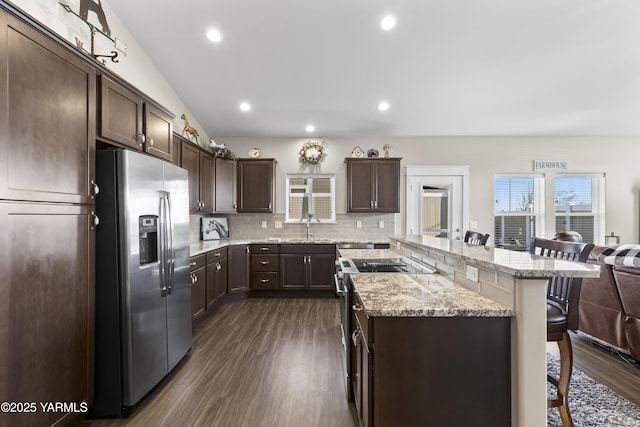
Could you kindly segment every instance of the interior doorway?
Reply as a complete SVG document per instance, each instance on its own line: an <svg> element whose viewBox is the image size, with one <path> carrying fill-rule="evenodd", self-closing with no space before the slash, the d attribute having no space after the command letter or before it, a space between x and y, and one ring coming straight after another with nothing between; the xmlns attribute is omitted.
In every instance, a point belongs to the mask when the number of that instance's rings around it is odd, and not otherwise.
<svg viewBox="0 0 640 427"><path fill-rule="evenodd" d="M468 166L425 167L407 166L406 193L406 234L417 234L459 240L463 237L464 224L468 222L467 202L468 198Z"/></svg>

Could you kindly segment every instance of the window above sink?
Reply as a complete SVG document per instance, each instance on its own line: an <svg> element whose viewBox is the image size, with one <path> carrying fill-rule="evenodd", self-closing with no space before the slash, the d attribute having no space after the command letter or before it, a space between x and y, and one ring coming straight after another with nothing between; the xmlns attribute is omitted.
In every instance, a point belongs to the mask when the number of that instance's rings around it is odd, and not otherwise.
<svg viewBox="0 0 640 427"><path fill-rule="evenodd" d="M335 204L335 174L287 174L286 181L286 210L285 223L305 223L309 220L312 223L336 223Z"/></svg>

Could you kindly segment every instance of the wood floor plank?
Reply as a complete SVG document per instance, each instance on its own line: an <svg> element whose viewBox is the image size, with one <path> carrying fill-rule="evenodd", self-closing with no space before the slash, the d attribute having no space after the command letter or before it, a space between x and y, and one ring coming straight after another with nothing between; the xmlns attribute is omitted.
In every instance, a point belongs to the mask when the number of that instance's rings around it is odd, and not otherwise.
<svg viewBox="0 0 640 427"><path fill-rule="evenodd" d="M354 427L353 415L346 399L342 374L342 357L339 336L339 311L337 299L249 299L244 301L225 305L199 325L194 331L193 351L166 380L162 382L131 417L125 419L87 420L87 426L229 426Z"/></svg>

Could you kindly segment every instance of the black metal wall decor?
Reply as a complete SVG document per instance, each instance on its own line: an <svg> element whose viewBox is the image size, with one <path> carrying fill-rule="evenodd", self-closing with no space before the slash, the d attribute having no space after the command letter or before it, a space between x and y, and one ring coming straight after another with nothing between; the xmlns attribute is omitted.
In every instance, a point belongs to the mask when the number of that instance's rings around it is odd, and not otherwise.
<svg viewBox="0 0 640 427"><path fill-rule="evenodd" d="M115 63L119 62L118 56L119 54L115 49L109 54L99 54L95 53L95 38L96 34L100 34L112 42L115 48L124 54L124 48L118 47L123 45L115 38L111 38L111 30L107 22L106 17L102 8L101 0L80 0L79 13L77 13L67 4L61 1L58 3L64 8L66 12L71 14L82 20L89 28L91 37L90 42L91 43L90 50L84 49L84 43L76 37L76 47L83 52L89 55L97 61L99 58L108 58ZM100 30L88 20L89 16L89 12L95 13L102 28ZM106 64L105 59L99 59L105 66Z"/></svg>

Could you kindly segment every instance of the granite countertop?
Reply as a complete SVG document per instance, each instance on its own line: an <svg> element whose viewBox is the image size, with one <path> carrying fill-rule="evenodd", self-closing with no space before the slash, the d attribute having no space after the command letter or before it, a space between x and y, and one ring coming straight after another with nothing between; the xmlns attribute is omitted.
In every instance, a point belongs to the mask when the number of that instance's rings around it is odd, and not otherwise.
<svg viewBox="0 0 640 427"><path fill-rule="evenodd" d="M599 266L585 263L581 263L533 255L526 252L513 251L500 248L481 246L469 245L460 240L453 240L417 235L391 235L390 239L399 241L414 247L418 250L433 252L480 266L491 269L520 278L578 277L590 277L597 278L600 274Z"/></svg>
<svg viewBox="0 0 640 427"><path fill-rule="evenodd" d="M350 276L353 282L354 288L362 300L366 314L372 317L379 316L389 317L393 316L400 317L509 317L513 316L513 311L502 305L475 292L455 284L451 280L437 274L420 274L416 275L396 274L354 274Z"/></svg>
<svg viewBox="0 0 640 427"><path fill-rule="evenodd" d="M369 259L392 258L398 258L402 257L402 254L393 250L389 249L338 249L341 256L355 259L364 258Z"/></svg>
<svg viewBox="0 0 640 427"><path fill-rule="evenodd" d="M388 241L348 240L337 238L313 238L309 239L301 238L270 238L268 239L234 239L198 241L194 241L190 243L190 256L196 256L222 247L234 245L259 244L330 244L353 243L368 243L372 244L379 243L383 243L388 244Z"/></svg>

